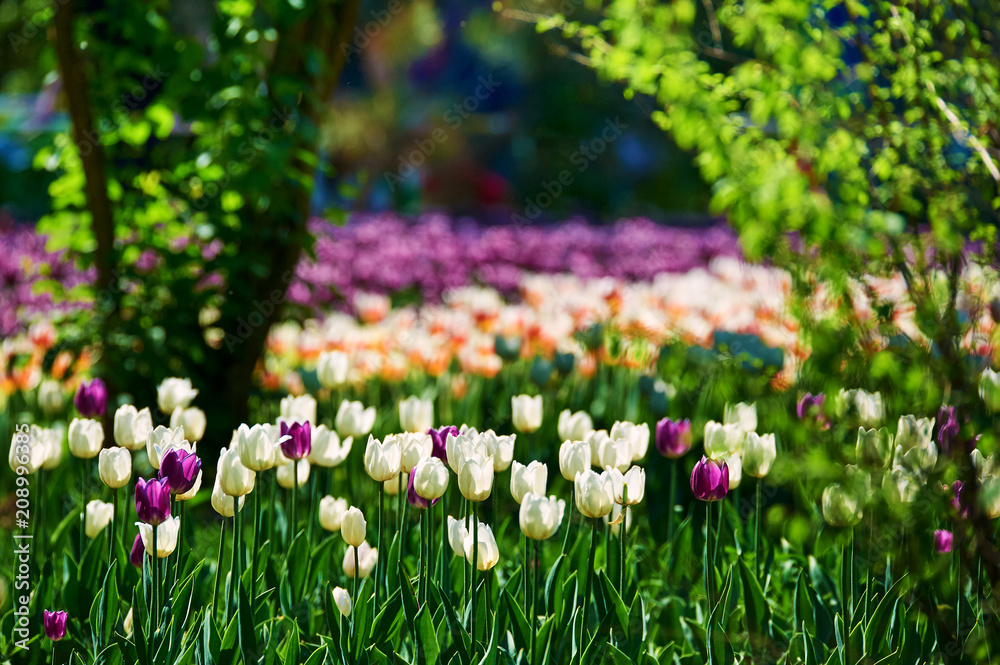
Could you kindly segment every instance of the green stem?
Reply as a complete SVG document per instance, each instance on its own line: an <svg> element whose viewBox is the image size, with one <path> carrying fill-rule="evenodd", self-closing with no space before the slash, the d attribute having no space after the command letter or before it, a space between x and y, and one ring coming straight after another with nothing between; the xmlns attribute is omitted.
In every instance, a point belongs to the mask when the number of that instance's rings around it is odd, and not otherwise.
<svg viewBox="0 0 1000 665"><path fill-rule="evenodd" d="M625 597L625 579L626 557L626 529L628 513L628 485L623 483L623 502L621 516L621 522L619 525L619 581L619 592L624 599Z"/></svg>
<svg viewBox="0 0 1000 665"><path fill-rule="evenodd" d="M670 460L670 469L668 503L668 514L667 527L668 529L667 542L672 544L674 531L674 503L676 495L677 469L679 462L677 458Z"/></svg>
<svg viewBox="0 0 1000 665"><path fill-rule="evenodd" d="M713 571L715 570L715 566L718 560L720 544L722 539L721 535L721 531L723 523L724 510L723 499L719 503L719 508L716 528L715 533L715 540L713 544L714 549L712 558L713 564Z"/></svg>
<svg viewBox="0 0 1000 665"><path fill-rule="evenodd" d="M587 618L589 608L593 582L594 564L596 552L596 520L592 520L592 526L590 538L590 545L587 574L584 594L582 602L581 612L580 647L578 659L578 663L582 664L582 655Z"/></svg>
<svg viewBox="0 0 1000 665"><path fill-rule="evenodd" d="M472 601L471 612L472 639L473 661L477 655L478 645L477 636L476 611L477 589L476 580L478 568L478 552L479 548L478 533L478 503L474 501L472 505L473 519L473 557L471 573L472 583L471 597Z"/></svg>
<svg viewBox="0 0 1000 665"><path fill-rule="evenodd" d="M538 541L533 541L533 554L530 566L530 570L532 578L531 591L531 613L529 625L530 645L529 651L530 655L530 661L529 665L534 665L536 659L535 650L538 619L536 604L538 593L538 553L539 545Z"/></svg>
<svg viewBox="0 0 1000 665"><path fill-rule="evenodd" d="M712 506L713 502L709 501L704 505L706 506L705 529L705 541L703 559L703 571L705 590L708 602L708 613L710 614L713 608L713 587L714 567L711 558L711 520Z"/></svg>
<svg viewBox="0 0 1000 665"><path fill-rule="evenodd" d="M756 483L755 492L754 550L754 567L755 575L759 580L760 574L760 565L759 550L761 519L761 510L760 506L761 500L761 482L759 478Z"/></svg>
<svg viewBox="0 0 1000 665"><path fill-rule="evenodd" d="M422 599L424 595L426 573L425 568L426 561L425 558L425 544L426 536L425 511L421 511L419 519L420 537L420 546L418 570L418 606L422 605Z"/></svg>
<svg viewBox="0 0 1000 665"><path fill-rule="evenodd" d="M159 617L159 572L157 544L157 526L153 526L151 539L152 541L152 553L151 557L152 575L153 610L151 619L152 627L152 632L155 633L158 627Z"/></svg>
<svg viewBox="0 0 1000 665"><path fill-rule="evenodd" d="M355 561L354 574L353 589L352 602L357 604L358 584L358 580L360 576L359 553L359 547L354 547L354 563ZM352 612L352 638L355 631L355 626L357 614Z"/></svg>
<svg viewBox="0 0 1000 665"><path fill-rule="evenodd" d="M270 487L270 499L268 505L269 539L270 547L270 551L273 551L275 546L276 528L276 475L272 474L269 481Z"/></svg>
<svg viewBox="0 0 1000 665"><path fill-rule="evenodd" d="M318 503L319 480L317 476L318 472L314 469L310 476L310 490L309 517L307 527L307 538L311 548L313 540L314 525L316 521L316 514Z"/></svg>
<svg viewBox="0 0 1000 665"><path fill-rule="evenodd" d="M295 459L293 462L293 480L290 492L291 499L290 506L291 517L289 543L293 542L297 534L297 496L298 484L297 479L298 475L297 472L299 460Z"/></svg>
<svg viewBox="0 0 1000 665"><path fill-rule="evenodd" d="M383 532L384 510L385 494L384 483L379 483L379 500L377 554L378 559L376 562L376 582L374 594L373 612L377 615L379 608L379 599L383 576L383 567L379 561L385 556L383 544Z"/></svg>
<svg viewBox="0 0 1000 665"><path fill-rule="evenodd" d="M224 556L225 540L225 529L226 521L224 518L221 525L217 563L215 586L213 594L213 607L217 612L218 608L219 591L221 584Z"/></svg>
<svg viewBox="0 0 1000 665"><path fill-rule="evenodd" d="M107 531L108 541L108 565L110 566L114 558L114 540L116 523L113 521L118 519L118 500L119 494L118 489L112 489L113 501L113 520Z"/></svg>
<svg viewBox="0 0 1000 665"><path fill-rule="evenodd" d="M426 540L427 558L427 569L425 579L425 583L426 589L424 595L424 599L425 605L428 601L428 596L431 576L432 560L432 546L434 529L433 528L433 520L432 507L429 503L425 510L427 521L427 536Z"/></svg>
<svg viewBox="0 0 1000 665"><path fill-rule="evenodd" d="M570 530L571 530L574 503L574 496L575 488L571 487L570 493L569 510L566 520L564 521L565 529L563 537L563 541L562 554L565 555L567 551Z"/></svg>
<svg viewBox="0 0 1000 665"><path fill-rule="evenodd" d="M259 491L253 491L253 508L254 512L253 521L253 539L251 571L252 577L250 595L251 599L255 598L258 566L258 555L260 547L259 537L261 524L260 507L260 502L258 498Z"/></svg>
<svg viewBox="0 0 1000 665"><path fill-rule="evenodd" d="M185 521L184 512L185 502L178 500L176 504L179 519L178 526L177 544L175 558L173 585L176 586L180 576L182 564L184 537L183 539Z"/></svg>

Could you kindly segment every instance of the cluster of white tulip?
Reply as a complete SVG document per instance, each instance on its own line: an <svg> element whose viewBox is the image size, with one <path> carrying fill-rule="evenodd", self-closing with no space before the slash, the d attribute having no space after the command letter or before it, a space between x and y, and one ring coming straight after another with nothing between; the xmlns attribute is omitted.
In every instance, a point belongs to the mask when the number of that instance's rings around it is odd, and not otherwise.
<svg viewBox="0 0 1000 665"><path fill-rule="evenodd" d="M725 462L729 473L729 489L736 489L740 484L744 472L753 477L762 478L768 475L776 458L776 442L774 433L757 434L757 416L755 404L738 403L725 406L723 423L708 420L704 429L704 445L705 455L710 459Z"/></svg>
<svg viewBox="0 0 1000 665"><path fill-rule="evenodd" d="M16 472L19 467L25 467L28 473L34 473L40 469L51 470L58 466L61 461L63 453L62 441L63 437L63 430L56 428L44 428L33 424L28 427L28 437L27 442L28 450L26 455L17 455L18 447L14 442L20 434L15 434L8 455L10 468Z"/></svg>

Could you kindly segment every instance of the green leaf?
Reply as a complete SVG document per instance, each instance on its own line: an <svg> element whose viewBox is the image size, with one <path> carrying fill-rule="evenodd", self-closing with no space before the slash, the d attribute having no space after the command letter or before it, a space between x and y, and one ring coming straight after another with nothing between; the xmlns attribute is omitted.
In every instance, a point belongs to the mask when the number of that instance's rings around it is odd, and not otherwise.
<svg viewBox="0 0 1000 665"><path fill-rule="evenodd" d="M421 665L436 665L440 654L440 650L429 608L425 605L418 610L414 621L416 629L415 636L417 656L417 662Z"/></svg>
<svg viewBox="0 0 1000 665"><path fill-rule="evenodd" d="M743 594L746 624L751 636L764 636L768 634L771 615L770 609L756 578L751 572L741 557L738 562L740 576L743 589Z"/></svg>
<svg viewBox="0 0 1000 665"><path fill-rule="evenodd" d="M887 637L889 621L899 595L899 589L906 576L904 575L892 585L880 599L870 618L865 631L865 652L872 655Z"/></svg>
<svg viewBox="0 0 1000 665"><path fill-rule="evenodd" d="M502 594L507 606L507 609L512 619L511 626L515 647L519 649L527 650L530 645L531 632L526 619L517 602L507 588L505 584Z"/></svg>
<svg viewBox="0 0 1000 665"><path fill-rule="evenodd" d="M108 644L111 638L113 628L117 622L119 607L119 596L116 577L117 561L112 561L104 580L100 596L100 608L98 614L97 631L101 638L101 644Z"/></svg>
<svg viewBox="0 0 1000 665"><path fill-rule="evenodd" d="M608 577L606 571L603 569L599 571L599 578L603 586L605 595L610 599L614 616L620 629L626 634L628 633L629 624L628 619L628 611L620 596L611 581Z"/></svg>
<svg viewBox="0 0 1000 665"><path fill-rule="evenodd" d="M304 598L310 559L310 548L306 533L302 531L293 541L288 553L285 565L285 574L289 580L291 593L293 598Z"/></svg>

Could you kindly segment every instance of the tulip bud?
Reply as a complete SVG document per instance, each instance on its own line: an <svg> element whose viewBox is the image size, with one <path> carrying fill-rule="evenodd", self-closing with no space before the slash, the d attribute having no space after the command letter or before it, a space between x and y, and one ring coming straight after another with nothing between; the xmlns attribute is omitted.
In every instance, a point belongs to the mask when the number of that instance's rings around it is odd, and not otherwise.
<svg viewBox="0 0 1000 665"><path fill-rule="evenodd" d="M510 490L512 498L520 505L525 495L531 493L544 496L547 480L547 466L539 461L533 461L525 466L514 460L511 473Z"/></svg>
<svg viewBox="0 0 1000 665"><path fill-rule="evenodd" d="M282 453L288 460L300 460L308 456L311 450L311 426L309 422L294 422L289 425L287 421L283 420L280 423L280 436L278 440Z"/></svg>
<svg viewBox="0 0 1000 665"><path fill-rule="evenodd" d="M197 389L192 388L191 379L173 377L165 379L159 385L157 389L157 400L160 411L165 414L172 414L178 408L187 408L198 393Z"/></svg>
<svg viewBox="0 0 1000 665"><path fill-rule="evenodd" d="M635 505L641 502L644 496L645 482L645 471L641 467L633 466L624 474L616 468L609 468L608 473L612 482L614 502L622 505Z"/></svg>
<svg viewBox="0 0 1000 665"><path fill-rule="evenodd" d="M761 478L767 476L776 458L776 444L774 434L759 435L755 432L750 432L745 435L742 452L742 465L750 476Z"/></svg>
<svg viewBox="0 0 1000 665"><path fill-rule="evenodd" d="M8 459L11 470L17 473L19 467L24 467L28 473L33 473L43 466L51 453L41 428L32 427L27 434L23 432L15 432L10 445Z"/></svg>
<svg viewBox="0 0 1000 665"><path fill-rule="evenodd" d="M133 611L131 607L128 613L125 618L123 622L123 628L125 632L126 637L131 637L133 632L134 623L133 615Z"/></svg>
<svg viewBox="0 0 1000 665"><path fill-rule="evenodd" d="M267 470L273 467L275 462L274 445L270 439L269 432L262 425L256 425L249 427L245 424L241 424L235 433L236 447L241 463L247 468L255 472Z"/></svg>
<svg viewBox="0 0 1000 665"><path fill-rule="evenodd" d="M79 384L77 391L74 397L74 403L77 409L84 418L93 418L104 415L106 411L107 399L107 391L104 383L100 378L96 378L89 382L84 381Z"/></svg>
<svg viewBox="0 0 1000 665"><path fill-rule="evenodd" d="M429 400L423 400L413 395L399 402L399 414L401 427L405 432L420 433L425 432L433 426L433 402Z"/></svg>
<svg viewBox="0 0 1000 665"><path fill-rule="evenodd" d="M119 447L114 447L100 450L99 459L99 474L103 483L113 489L121 488L128 483L131 478L132 464L131 455L127 449Z"/></svg>
<svg viewBox="0 0 1000 665"><path fill-rule="evenodd" d="M377 548L373 548L364 540L357 549L358 554L359 578L362 579L367 578L373 571L376 565L378 558L378 552ZM355 549L353 545L346 549L342 565L345 575L349 578L354 578L356 573L355 562Z"/></svg>
<svg viewBox="0 0 1000 665"><path fill-rule="evenodd" d="M37 400L42 411L47 415L53 415L62 409L64 396L62 386L58 381L51 379L47 379L39 384Z"/></svg>
<svg viewBox="0 0 1000 665"><path fill-rule="evenodd" d="M867 430L863 427L859 427L856 448L857 460L878 467L885 467L889 462L892 451L892 437L886 428L874 429Z"/></svg>
<svg viewBox="0 0 1000 665"><path fill-rule="evenodd" d="M449 474L447 468L442 461L434 457L426 457L414 468L411 481L416 495L426 500L431 501L439 499L446 491L449 481Z"/></svg>
<svg viewBox="0 0 1000 665"><path fill-rule="evenodd" d="M352 448L353 437L346 437L342 442L337 433L322 424L312 429L311 438L311 449L307 458L311 464L327 468L336 467L345 461Z"/></svg>
<svg viewBox="0 0 1000 665"><path fill-rule="evenodd" d="M382 482L396 478L400 471L401 465L401 452L398 443L392 439L387 439L383 443L369 435L364 457L364 463L366 471L371 478L377 482Z"/></svg>
<svg viewBox="0 0 1000 665"><path fill-rule="evenodd" d="M809 420L827 427L829 426L829 422L827 418L823 413L823 408L825 401L825 395L821 394L814 395L810 393L807 393L798 400L796 407L796 413L799 420L805 421Z"/></svg>
<svg viewBox="0 0 1000 665"><path fill-rule="evenodd" d="M221 449L217 470L218 481L221 488L225 493L231 496L244 496L253 490L255 482L255 473L243 465L237 451L231 447Z"/></svg>
<svg viewBox="0 0 1000 665"><path fill-rule="evenodd" d="M433 445L431 437L424 433L414 433L409 432L401 434L386 436L386 442L394 441L400 449L400 470L407 473L411 472L421 460L431 455Z"/></svg>
<svg viewBox="0 0 1000 665"><path fill-rule="evenodd" d="M166 479L155 479L147 480L139 478L135 486L135 498L136 512L138 519L155 526L164 522L170 515L170 488Z"/></svg>
<svg viewBox="0 0 1000 665"><path fill-rule="evenodd" d="M42 428L32 425L30 429L33 433L32 436L36 436L38 440L42 441L42 445L46 451L45 460L42 464L42 469L49 470L57 468L62 458L63 452L62 440L63 438L63 430L58 428Z"/></svg>
<svg viewBox="0 0 1000 665"><path fill-rule="evenodd" d="M863 512L860 503L854 495L846 490L837 482L825 488L822 497L822 511L824 519L832 526L839 527L853 526L861 520Z"/></svg>
<svg viewBox="0 0 1000 665"><path fill-rule="evenodd" d="M180 522L179 517L172 517L155 527L143 522L137 522L144 547L147 554L153 557L153 528L156 528L156 548L155 557L164 558L170 555L176 548Z"/></svg>
<svg viewBox="0 0 1000 665"><path fill-rule="evenodd" d="M704 433L704 451L706 456L717 458L727 456L739 451L743 436L743 432L738 424L723 425L713 421L709 421L705 424Z"/></svg>
<svg viewBox="0 0 1000 665"><path fill-rule="evenodd" d="M344 539L348 545L358 547L365 540L366 534L366 520L361 510L352 506L347 510L342 519L341 532Z"/></svg>
<svg viewBox="0 0 1000 665"><path fill-rule="evenodd" d="M310 473L310 465L307 460L303 459L296 462L290 462L277 468L276 475L279 486L290 490L293 486L298 487L303 486L308 480ZM296 474L296 466L297 468L297 477Z"/></svg>
<svg viewBox="0 0 1000 665"><path fill-rule="evenodd" d="M725 461L703 457L693 468L690 481L692 492L697 499L704 501L715 501L723 499L728 493L730 485L729 468Z"/></svg>
<svg viewBox="0 0 1000 665"><path fill-rule="evenodd" d="M464 544L467 533L466 525L464 520L457 520L449 515L447 519L448 536L449 544L455 556L465 556Z"/></svg>
<svg viewBox="0 0 1000 665"><path fill-rule="evenodd" d="M341 436L349 436L355 438L363 437L369 434L373 428L376 416L375 407L365 408L361 402L356 401L352 402L346 400L341 402L335 420L335 426Z"/></svg>
<svg viewBox="0 0 1000 665"><path fill-rule="evenodd" d="M203 410L196 407L183 408L179 407L171 414L170 423L170 428L181 428L186 439L193 442L199 441L203 438L207 423L206 416Z"/></svg>
<svg viewBox="0 0 1000 665"><path fill-rule="evenodd" d="M610 438L618 445L624 446L628 452L626 465L644 457L648 449L650 434L648 425L644 423L639 425L626 421L621 421L614 424L610 432Z"/></svg>
<svg viewBox="0 0 1000 665"><path fill-rule="evenodd" d="M580 441L564 441L559 450L559 460L560 472L566 480L574 481L577 474L589 470L593 456L590 444Z"/></svg>
<svg viewBox="0 0 1000 665"><path fill-rule="evenodd" d="M332 532L336 532L341 529L344 517L348 509L348 504L345 498L335 498L331 496L326 496L321 499L319 507L319 521L321 526L326 530Z"/></svg>
<svg viewBox="0 0 1000 665"><path fill-rule="evenodd" d="M934 547L936 552L940 554L950 553L952 549L953 539L953 535L950 531L938 529L934 533Z"/></svg>
<svg viewBox="0 0 1000 665"><path fill-rule="evenodd" d="M62 639L66 636L67 622L68 617L67 612L63 611L52 612L48 610L43 610L43 624L46 637L53 641L58 641Z"/></svg>
<svg viewBox="0 0 1000 665"><path fill-rule="evenodd" d="M352 603L349 593L343 588L339 586L333 589L332 594L333 599L343 617L350 617L352 610Z"/></svg>
<svg viewBox="0 0 1000 665"><path fill-rule="evenodd" d="M553 496L547 498L541 494L529 493L523 496L519 513L519 525L525 536L534 540L543 540L552 537L560 526L564 514L565 502Z"/></svg>
<svg viewBox="0 0 1000 665"><path fill-rule="evenodd" d="M289 396L283 397L279 404L280 416L280 420L291 422L308 423L312 424L317 422L316 411L317 407L316 400L310 395L302 395L297 397Z"/></svg>
<svg viewBox="0 0 1000 665"><path fill-rule="evenodd" d="M520 432L526 433L530 433L539 429L541 425L543 414L543 409L542 396L538 395L534 397L522 394L512 397L512 418L514 427Z"/></svg>
<svg viewBox="0 0 1000 665"><path fill-rule="evenodd" d="M995 372L990 368L986 368L980 376L979 389L979 393L986 406L989 411L994 412L1000 411L1000 373Z"/></svg>
<svg viewBox="0 0 1000 665"><path fill-rule="evenodd" d="M171 449L178 449L194 453L195 447L185 440L183 429L159 426L149 432L146 443L147 456L151 466L155 469L159 470L161 458Z"/></svg>
<svg viewBox="0 0 1000 665"><path fill-rule="evenodd" d="M132 451L136 451L143 448L153 428L151 414L148 407L138 411L134 405L123 405L115 412L114 423L114 439L118 445Z"/></svg>
<svg viewBox="0 0 1000 665"><path fill-rule="evenodd" d="M577 473L574 479L574 497L578 511L585 517L599 518L611 512L613 500L613 491L611 478L608 473L599 474L588 468L586 471Z"/></svg>
<svg viewBox="0 0 1000 665"><path fill-rule="evenodd" d="M568 409L561 412L558 419L557 429L560 439L565 440L577 441L584 440L587 435L593 430L593 423L590 415L583 411L573 413Z"/></svg>
<svg viewBox="0 0 1000 665"><path fill-rule="evenodd" d="M862 425L868 427L874 427L880 424L884 417L884 409L881 393L869 393L862 390L854 389L852 390L840 390L839 397L840 411L843 415L852 416Z"/></svg>
<svg viewBox="0 0 1000 665"><path fill-rule="evenodd" d="M676 422L664 417L656 426L656 446L660 454L672 459L679 458L688 452L692 446L692 436L690 420L686 419Z"/></svg>
<svg viewBox="0 0 1000 665"><path fill-rule="evenodd" d="M478 433L472 431L455 434L448 433L446 444L446 461L451 469L458 475L462 463L465 458L475 456L485 456L486 450Z"/></svg>
<svg viewBox="0 0 1000 665"><path fill-rule="evenodd" d="M621 470L627 470L631 464L632 458L631 442L625 438L612 439L605 430L595 430L588 434L585 442L589 445L591 453L591 465L601 470L611 466Z"/></svg>
<svg viewBox="0 0 1000 665"><path fill-rule="evenodd" d="M510 466L512 461L515 442L515 435L498 435L492 430L488 430L480 436L481 443L485 446L487 456L493 457L494 471L499 472L507 470Z"/></svg>
<svg viewBox="0 0 1000 665"><path fill-rule="evenodd" d="M437 430L430 428L427 432L432 441L432 446L431 455L447 463L448 462L447 449L447 441L449 436L453 436L457 437L460 431L454 426L446 426Z"/></svg>
<svg viewBox="0 0 1000 665"><path fill-rule="evenodd" d="M474 529L468 531L465 537L464 548L466 560L480 571L487 571L491 569L499 562L499 550L491 528L487 524L480 522L478 526L478 530Z"/></svg>
<svg viewBox="0 0 1000 665"><path fill-rule="evenodd" d="M494 478L494 463L492 457L484 457L480 455L475 455L462 460L458 475L458 483L460 491L467 500L479 502L483 501L490 496Z"/></svg>
<svg viewBox="0 0 1000 665"><path fill-rule="evenodd" d="M101 422L97 420L81 419L75 419L70 423L69 432L69 445L70 451L75 457L83 459L90 459L98 455L102 447L104 438L103 428Z"/></svg>
<svg viewBox="0 0 1000 665"><path fill-rule="evenodd" d="M184 494L190 491L198 481L201 473L202 462L194 453L190 453L180 449L171 449L162 457L159 472L159 478L167 480L173 494Z"/></svg>
<svg viewBox="0 0 1000 665"><path fill-rule="evenodd" d="M142 539L141 534L137 533L132 546L129 557L130 563L136 567L141 569L143 566L143 558L145 555L145 548Z"/></svg>
<svg viewBox="0 0 1000 665"><path fill-rule="evenodd" d="M114 517L114 508L113 504L104 502L99 500L92 500L86 505L85 518L85 532L88 538L95 538L111 522Z"/></svg>
<svg viewBox="0 0 1000 665"><path fill-rule="evenodd" d="M213 489L211 497L211 502L213 509L223 517L233 517L237 509L242 510L244 502L244 496L235 497L229 495L224 492L220 484L218 474Z"/></svg>
<svg viewBox="0 0 1000 665"><path fill-rule="evenodd" d="M742 433L754 432L757 427L757 416L755 403L747 404L743 402L731 405L727 403L724 410L724 425L736 425Z"/></svg>
<svg viewBox="0 0 1000 665"><path fill-rule="evenodd" d="M317 377L321 384L328 388L336 388L344 385L347 381L349 369L349 359L346 353L339 351L331 351L321 353L317 361Z"/></svg>

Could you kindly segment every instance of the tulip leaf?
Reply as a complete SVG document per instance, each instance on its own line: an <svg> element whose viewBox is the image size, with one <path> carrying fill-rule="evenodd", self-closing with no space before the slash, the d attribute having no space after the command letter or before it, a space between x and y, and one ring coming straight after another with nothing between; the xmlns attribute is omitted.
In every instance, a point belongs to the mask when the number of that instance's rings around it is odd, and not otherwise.
<svg viewBox="0 0 1000 665"><path fill-rule="evenodd" d="M300 642L298 626L296 622L290 622L290 630L286 637L284 649L281 650L282 656L282 665L298 665L301 646ZM244 662L257 662L255 660Z"/></svg>
<svg viewBox="0 0 1000 665"><path fill-rule="evenodd" d="M414 622L416 628L415 637L417 660L418 665L436 665L440 654L440 650L429 607L425 604L417 612Z"/></svg>
<svg viewBox="0 0 1000 665"><path fill-rule="evenodd" d="M768 634L771 615L770 609L756 578L750 570L742 558L739 558L738 564L743 593L746 626L753 642L755 636L759 638Z"/></svg>
<svg viewBox="0 0 1000 665"><path fill-rule="evenodd" d="M402 588L396 588L373 621L372 628L372 640L378 643L393 642L400 629L403 618L402 605Z"/></svg>
<svg viewBox="0 0 1000 665"><path fill-rule="evenodd" d="M139 665L148 665L149 661L149 648L146 639L146 634L148 626L148 613L143 603L138 602L135 593L133 593L132 602L132 606L135 613L133 617L133 640Z"/></svg>
<svg viewBox="0 0 1000 665"><path fill-rule="evenodd" d="M289 580L291 593L293 598L303 598L305 594L305 587L309 569L310 555L309 542L304 531L295 537L288 551L285 567L285 574Z"/></svg>
<svg viewBox="0 0 1000 665"><path fill-rule="evenodd" d="M415 594L408 576L405 574L405 570L400 570L400 583L402 603L408 629L411 634L416 634L415 625L415 620L417 612L417 603ZM403 567L402 561L399 567Z"/></svg>
<svg viewBox="0 0 1000 665"><path fill-rule="evenodd" d="M68 528L75 523L79 522L79 518L81 513L81 507L77 505L70 509L69 513L64 516L57 526L52 532L48 545L49 551L58 551L57 544Z"/></svg>
<svg viewBox="0 0 1000 665"><path fill-rule="evenodd" d="M608 642L604 647L606 653L610 654L612 662L616 665L633 665L636 661L630 658L613 644Z"/></svg>
<svg viewBox="0 0 1000 665"><path fill-rule="evenodd" d="M606 572L602 569L599 573L599 578L604 591L605 596L610 599L610 603L611 607L609 609L617 620L619 628L626 634L628 633L629 624L628 615L628 611L625 605L617 591L608 577Z"/></svg>
<svg viewBox="0 0 1000 665"><path fill-rule="evenodd" d="M865 652L871 654L879 647L888 634L888 625L899 594L899 588L906 577L905 575L892 585L880 599L872 614L865 631Z"/></svg>
<svg viewBox="0 0 1000 665"><path fill-rule="evenodd" d="M206 611L202 623L201 636L200 641L203 665L215 665L219 660L221 641L214 621L210 611Z"/></svg>
<svg viewBox="0 0 1000 665"><path fill-rule="evenodd" d="M459 620L455 609L449 598L447 593L442 593L436 585L432 585L430 588L431 595L437 598L440 604L444 609L445 614L457 653L460 657L460 662L464 663L469 662L469 635L465 628Z"/></svg>
<svg viewBox="0 0 1000 665"><path fill-rule="evenodd" d="M845 629L843 616L838 613L835 618L834 628L837 646L837 657L840 665L847 665L845 645Z"/></svg>
<svg viewBox="0 0 1000 665"><path fill-rule="evenodd" d="M117 561L112 561L105 576L101 592L99 597L101 601L96 625L98 633L101 637L101 644L109 644L113 628L117 621L119 606L119 596L116 577Z"/></svg>
<svg viewBox="0 0 1000 665"><path fill-rule="evenodd" d="M517 602L509 591L505 585L502 594L506 603L508 611L512 620L511 627L515 646L519 649L529 649L531 632L526 619Z"/></svg>
<svg viewBox="0 0 1000 665"><path fill-rule="evenodd" d="M561 607L561 599L563 587L562 572L564 565L565 557L561 556L555 560L546 577L544 593L545 608L552 614L556 614Z"/></svg>
<svg viewBox="0 0 1000 665"><path fill-rule="evenodd" d="M711 613L706 631L706 644L708 661L709 665L729 665L734 662L734 655L728 638L720 622L720 615L724 609L723 603L719 603Z"/></svg>
<svg viewBox="0 0 1000 665"><path fill-rule="evenodd" d="M239 607L237 612L239 619L239 644L244 663L256 663L260 656L260 648L253 619L253 612L246 589L241 583L239 589Z"/></svg>
<svg viewBox="0 0 1000 665"><path fill-rule="evenodd" d="M356 658L365 652L365 647L369 641L369 631L371 624L372 604L373 592L368 590L369 582L376 583L370 578L366 578L361 581L357 595L358 599L352 599L353 604L352 611L352 619L355 623L353 653Z"/></svg>
<svg viewBox="0 0 1000 665"><path fill-rule="evenodd" d="M124 661L118 644L112 643L103 648L97 655L94 661L94 665L119 665Z"/></svg>
<svg viewBox="0 0 1000 665"><path fill-rule="evenodd" d="M328 649L324 646L315 650L305 662L304 665L320 665L325 662L329 655Z"/></svg>
<svg viewBox="0 0 1000 665"><path fill-rule="evenodd" d="M393 537L392 542L389 549L387 561L400 561L402 560L399 554L401 545L400 540L401 532L397 532ZM398 587L399 583L400 568L391 566L386 569L387 584L389 589L394 589Z"/></svg>
<svg viewBox="0 0 1000 665"><path fill-rule="evenodd" d="M500 650L498 647L501 631L501 626L506 625L506 618L505 605L498 604L494 617L492 634L488 645L481 660L479 661L479 665L494 665L496 662L496 657Z"/></svg>

